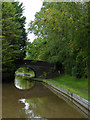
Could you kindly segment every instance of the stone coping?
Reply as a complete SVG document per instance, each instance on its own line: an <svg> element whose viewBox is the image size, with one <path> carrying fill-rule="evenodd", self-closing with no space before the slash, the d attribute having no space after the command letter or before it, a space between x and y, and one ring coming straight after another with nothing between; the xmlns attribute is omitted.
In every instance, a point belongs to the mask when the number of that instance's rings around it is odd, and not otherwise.
<svg viewBox="0 0 90 120"><path fill-rule="evenodd" d="M58 95L62 95L62 96L70 101L72 102L70 103L73 103L75 107L76 107L80 110L79 111L83 112L82 113L85 117L90 119L90 101L87 100L74 93L72 94L66 90L59 87L57 87L50 83L45 81L41 81L45 84L46 84L47 88L49 85L49 88L53 90L54 92L60 94Z"/></svg>

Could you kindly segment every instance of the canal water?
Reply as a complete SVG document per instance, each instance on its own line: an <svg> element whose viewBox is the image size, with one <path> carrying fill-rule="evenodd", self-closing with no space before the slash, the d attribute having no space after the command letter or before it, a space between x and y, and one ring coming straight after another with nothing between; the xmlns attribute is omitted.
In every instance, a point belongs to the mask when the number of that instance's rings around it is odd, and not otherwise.
<svg viewBox="0 0 90 120"><path fill-rule="evenodd" d="M84 118L84 116L78 111L69 103L69 104L61 98L57 96L53 93L46 87L40 82L30 82L27 80L20 80L20 75L17 79L16 77L14 84L12 83L3 83L2 88L2 117L5 118Z"/></svg>

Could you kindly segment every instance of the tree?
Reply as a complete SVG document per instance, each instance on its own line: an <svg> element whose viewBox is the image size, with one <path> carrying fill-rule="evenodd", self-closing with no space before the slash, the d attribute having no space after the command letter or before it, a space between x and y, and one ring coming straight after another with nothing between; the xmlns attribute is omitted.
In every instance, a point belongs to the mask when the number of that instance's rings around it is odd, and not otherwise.
<svg viewBox="0 0 90 120"><path fill-rule="evenodd" d="M79 2L77 3L73 2L67 3L61 2L63 3L52 2L54 3L45 2L40 12L36 13L35 18L35 20L30 23L29 31L34 33L38 38L34 40L34 41L31 45L31 46L35 43L37 43L36 46L33 47L32 51L34 51L36 47L37 48L38 48L35 54L38 54L33 58L36 59L41 60L45 60L55 64L57 70L61 68L56 66L58 65L57 64L61 66L62 63L63 69L65 74L68 74L73 75L80 78L80 77L87 76L87 60L88 56L87 52L88 46L87 33L88 31L86 26L89 25L88 20L88 3L83 3ZM28 55L29 56L31 55L30 50L32 49L26 50L29 52Z"/></svg>
<svg viewBox="0 0 90 120"><path fill-rule="evenodd" d="M22 14L23 11L22 4L10 2L3 2L2 5L2 56L3 54L2 59L2 65L3 79L5 79L13 75L13 74L15 70L15 66L16 68L15 62L24 58L25 54L25 43L27 39L25 30L24 26L25 22L25 18Z"/></svg>
<svg viewBox="0 0 90 120"><path fill-rule="evenodd" d="M45 60L55 64L55 68L59 71L60 67L56 67L62 64L63 69L65 74L68 74L73 75L80 78L80 77L87 76L87 64L88 52L87 54L88 46L88 42L87 35L88 30L86 26L89 25L90 25L88 21L88 3L82 3L78 2L78 3L73 2L69 3L51 3L45 2L40 12L36 13L35 18L35 20L30 23L29 31L34 33L34 34L38 36L38 38L34 40L34 41L31 45L32 47L34 43L37 43L33 48L32 51L34 51L36 47L37 48L38 48L36 52L35 50L35 54L38 54L33 58L36 59L41 60ZM31 55L30 50L32 49L28 49L29 53L28 56L30 56Z"/></svg>

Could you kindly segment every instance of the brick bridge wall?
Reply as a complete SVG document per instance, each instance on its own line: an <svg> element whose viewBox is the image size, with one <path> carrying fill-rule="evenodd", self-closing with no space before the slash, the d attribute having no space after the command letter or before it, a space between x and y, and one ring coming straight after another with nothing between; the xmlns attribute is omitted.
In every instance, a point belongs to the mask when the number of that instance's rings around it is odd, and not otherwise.
<svg viewBox="0 0 90 120"><path fill-rule="evenodd" d="M23 60L22 62L21 60L19 64L17 64L17 69L21 67L30 67L35 73L35 77L40 78L40 77L43 78L52 78L53 66L54 65L47 62L41 61L27 60Z"/></svg>

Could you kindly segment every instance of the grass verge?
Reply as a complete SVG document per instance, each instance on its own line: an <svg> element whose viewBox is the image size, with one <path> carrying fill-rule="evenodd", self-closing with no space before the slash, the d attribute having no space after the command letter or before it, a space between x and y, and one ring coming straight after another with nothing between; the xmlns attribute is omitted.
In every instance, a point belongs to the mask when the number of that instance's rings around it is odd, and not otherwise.
<svg viewBox="0 0 90 120"><path fill-rule="evenodd" d="M52 79L54 80L44 79L35 78L36 80L40 80L48 82L53 84L54 86L62 88L66 90L72 94L73 93L74 93L89 101L90 101L90 98L88 96L88 92L90 92L90 89L88 87L88 79L83 78L79 79L76 78L71 76L66 75L64 76L57 77Z"/></svg>

